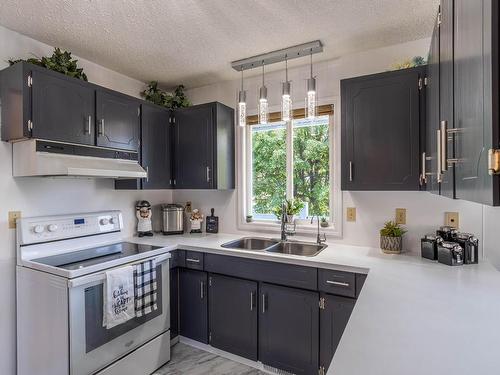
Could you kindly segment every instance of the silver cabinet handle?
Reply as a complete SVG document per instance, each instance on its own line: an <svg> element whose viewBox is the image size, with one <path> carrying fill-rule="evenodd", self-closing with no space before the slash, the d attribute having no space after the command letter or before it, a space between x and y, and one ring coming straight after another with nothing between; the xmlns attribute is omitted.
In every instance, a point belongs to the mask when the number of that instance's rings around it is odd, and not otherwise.
<svg viewBox="0 0 500 375"><path fill-rule="evenodd" d="M207 166L206 169L206 176L207 182L210 182L210 167Z"/></svg>
<svg viewBox="0 0 500 375"><path fill-rule="evenodd" d="M447 141L448 133L447 131L448 121L444 120L440 122L440 131L441 139L440 137L441 147L441 163L440 170L443 172L447 171L448 167L447 162Z"/></svg>
<svg viewBox="0 0 500 375"><path fill-rule="evenodd" d="M199 259L187 258L186 257L186 261L189 262L195 263L199 263L200 261Z"/></svg>
<svg viewBox="0 0 500 375"><path fill-rule="evenodd" d="M204 282L202 281L200 281L200 298L203 299L204 299Z"/></svg>
<svg viewBox="0 0 500 375"><path fill-rule="evenodd" d="M421 160L422 168L421 166L420 184L421 186L427 182L426 163L426 153L424 152L423 151L421 156Z"/></svg>
<svg viewBox="0 0 500 375"><path fill-rule="evenodd" d="M352 161L349 161L349 181L352 182L353 180L353 165Z"/></svg>
<svg viewBox="0 0 500 375"><path fill-rule="evenodd" d="M254 292L252 292L254 291L250 292L250 311L253 311L254 305Z"/></svg>
<svg viewBox="0 0 500 375"><path fill-rule="evenodd" d="M326 283L329 284L337 285L338 286L349 287L350 284L345 282L341 282L337 281L327 280Z"/></svg>
<svg viewBox="0 0 500 375"><path fill-rule="evenodd" d="M266 309L266 298L265 294L262 294L262 313L265 313Z"/></svg>
<svg viewBox="0 0 500 375"><path fill-rule="evenodd" d="M88 116L87 129L87 134L91 135L92 121L92 116L90 115Z"/></svg>
<svg viewBox="0 0 500 375"><path fill-rule="evenodd" d="M437 182L440 183L442 182L441 163L442 165L441 156L442 156L441 151L441 130L439 129L438 128L436 136L437 150Z"/></svg>
<svg viewBox="0 0 500 375"><path fill-rule="evenodd" d="M147 175L146 178L146 182L149 182L149 166L146 166L146 171Z"/></svg>
<svg viewBox="0 0 500 375"><path fill-rule="evenodd" d="M100 122L99 130L99 134L100 136L104 135L104 129L105 131L104 123L104 119L101 119Z"/></svg>

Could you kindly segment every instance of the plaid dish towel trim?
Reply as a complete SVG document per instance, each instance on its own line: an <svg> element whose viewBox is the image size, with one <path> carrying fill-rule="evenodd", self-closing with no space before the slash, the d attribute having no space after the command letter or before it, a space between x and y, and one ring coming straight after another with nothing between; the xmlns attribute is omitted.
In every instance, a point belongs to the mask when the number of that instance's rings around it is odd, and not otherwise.
<svg viewBox="0 0 500 375"><path fill-rule="evenodd" d="M152 259L135 265L134 272L135 298L135 312L137 317L139 317L148 314L157 309L157 291L156 268L156 260Z"/></svg>

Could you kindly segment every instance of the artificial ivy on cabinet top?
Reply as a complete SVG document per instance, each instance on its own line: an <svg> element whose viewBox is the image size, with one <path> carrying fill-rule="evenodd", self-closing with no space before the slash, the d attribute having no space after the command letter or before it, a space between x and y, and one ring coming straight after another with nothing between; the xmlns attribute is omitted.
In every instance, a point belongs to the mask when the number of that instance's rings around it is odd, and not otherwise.
<svg viewBox="0 0 500 375"><path fill-rule="evenodd" d="M83 68L78 68L78 60L72 59L71 52L65 51L60 50L62 49L55 47L52 56L45 56L39 59L35 57L24 60L25 59L20 59L14 60L12 59L8 60L10 65L23 61L29 63L44 67L51 70L61 73L74 78L80 79L84 81L88 81L86 74L83 72Z"/></svg>
<svg viewBox="0 0 500 375"><path fill-rule="evenodd" d="M158 81L151 81L143 92L141 92L141 96L146 100L158 105L163 106L170 109L182 108L187 107L191 105L184 92L184 86L180 85L175 88L173 93L169 93L159 88L158 87Z"/></svg>

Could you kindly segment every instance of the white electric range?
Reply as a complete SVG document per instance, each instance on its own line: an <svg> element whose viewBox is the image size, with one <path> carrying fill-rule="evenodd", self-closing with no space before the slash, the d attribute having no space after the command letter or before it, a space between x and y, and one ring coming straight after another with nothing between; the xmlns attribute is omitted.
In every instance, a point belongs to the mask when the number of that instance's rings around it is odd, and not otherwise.
<svg viewBox="0 0 500 375"><path fill-rule="evenodd" d="M93 213L26 218L17 221L17 369L19 375L83 375L94 374L111 375L124 374L145 375L151 373L170 359L169 266L170 253L164 248L127 242L124 238L122 213L118 211L105 211ZM147 315L133 319L110 329L103 328L103 286L106 270L142 262L153 258L157 261L158 309Z"/></svg>

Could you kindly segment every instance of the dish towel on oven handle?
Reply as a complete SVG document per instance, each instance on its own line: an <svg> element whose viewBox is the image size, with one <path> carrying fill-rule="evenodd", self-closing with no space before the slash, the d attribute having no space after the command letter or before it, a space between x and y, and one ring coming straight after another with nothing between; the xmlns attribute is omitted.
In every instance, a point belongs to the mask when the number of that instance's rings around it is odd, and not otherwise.
<svg viewBox="0 0 500 375"><path fill-rule="evenodd" d="M135 294L134 281L134 266L125 266L114 270L106 271L106 277L104 285L103 300L103 326L109 329L125 322L135 317L134 294Z"/></svg>
<svg viewBox="0 0 500 375"><path fill-rule="evenodd" d="M151 313L157 309L157 286L156 263L156 259L151 259L135 265L134 275L135 291L135 315L138 317Z"/></svg>

